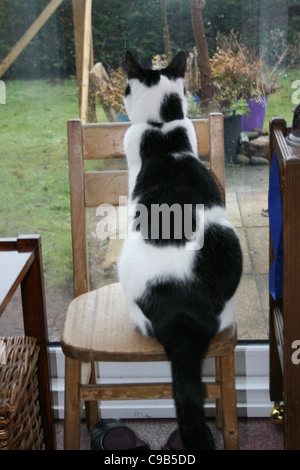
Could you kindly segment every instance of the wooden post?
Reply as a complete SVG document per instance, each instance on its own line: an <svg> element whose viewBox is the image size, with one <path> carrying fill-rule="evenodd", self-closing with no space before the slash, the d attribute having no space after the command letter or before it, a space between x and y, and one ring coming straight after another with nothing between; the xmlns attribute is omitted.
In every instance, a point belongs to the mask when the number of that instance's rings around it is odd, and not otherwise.
<svg viewBox="0 0 300 470"><path fill-rule="evenodd" d="M201 78L201 100L212 100L214 90L208 51L203 20L202 11L205 6L205 0L190 0L190 9L191 15L192 25L197 52L197 57Z"/></svg>
<svg viewBox="0 0 300 470"><path fill-rule="evenodd" d="M166 4L166 0L162 0L161 3L161 13L163 26L164 46L164 50L168 65L171 61L172 57L170 43L170 37L168 23L167 19Z"/></svg>
<svg viewBox="0 0 300 470"><path fill-rule="evenodd" d="M217 158L213 159L210 163L212 172L216 179L219 184L224 204L225 202L225 171L224 148L224 117L222 113L211 113L209 116L209 128L210 150L210 155L214 154ZM220 136L217 140L215 136Z"/></svg>
<svg viewBox="0 0 300 470"><path fill-rule="evenodd" d="M78 88L79 112L80 117L83 122L96 122L95 99L89 94L89 72L93 66L93 57L92 34L91 18L92 0L72 0L73 12L74 35L76 62L76 73Z"/></svg>
<svg viewBox="0 0 300 470"><path fill-rule="evenodd" d="M85 3L84 28L83 35L83 46L82 69L82 77L81 100L81 120L84 124L87 120L88 116L88 107L89 85L89 75L90 55L90 51L91 27L91 16L92 0L86 0Z"/></svg>
<svg viewBox="0 0 300 470"><path fill-rule="evenodd" d="M32 39L47 21L62 2L64 0L51 0L49 4L45 8L31 26L16 44L0 65L0 77L4 74Z"/></svg>

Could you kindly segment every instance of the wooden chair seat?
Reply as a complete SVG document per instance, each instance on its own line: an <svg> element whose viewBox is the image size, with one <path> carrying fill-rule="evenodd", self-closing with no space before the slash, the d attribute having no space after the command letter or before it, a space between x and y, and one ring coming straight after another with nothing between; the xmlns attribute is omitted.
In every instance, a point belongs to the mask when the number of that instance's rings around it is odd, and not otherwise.
<svg viewBox="0 0 300 470"><path fill-rule="evenodd" d="M130 317L128 306L121 285L117 282L78 296L73 300L69 306L62 335L62 348L64 353L71 358L88 362L93 361L103 362L108 361L162 361L167 360L163 347L158 341L141 335L136 329ZM236 344L236 324L233 325L215 336L211 342L207 357L223 356L232 352Z"/></svg>

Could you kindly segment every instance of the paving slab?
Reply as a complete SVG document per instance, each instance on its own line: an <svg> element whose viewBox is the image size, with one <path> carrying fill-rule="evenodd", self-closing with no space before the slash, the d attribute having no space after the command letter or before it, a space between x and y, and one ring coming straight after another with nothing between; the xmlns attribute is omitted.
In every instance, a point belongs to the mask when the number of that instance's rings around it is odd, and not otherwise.
<svg viewBox="0 0 300 470"><path fill-rule="evenodd" d="M234 191L230 191L226 192L226 210L228 218L233 225L237 228L243 226L243 224L239 205L237 197L237 193Z"/></svg>
<svg viewBox="0 0 300 470"><path fill-rule="evenodd" d="M264 216L265 211L268 207L268 195L266 191L262 192L253 192L241 193L237 193L237 197L241 215L243 226L248 227L258 227L263 226L268 227L269 221L268 217Z"/></svg>
<svg viewBox="0 0 300 470"><path fill-rule="evenodd" d="M268 273L269 251L269 232L268 227L253 227L249 228L245 228L246 234L248 240L249 246L249 254L251 258L253 265L253 272L256 274Z"/></svg>
<svg viewBox="0 0 300 470"><path fill-rule="evenodd" d="M235 310L238 333L238 340L264 340L268 338L267 320L262 309L261 303L256 281L255 276L250 274L243 274L239 287L236 294L236 306Z"/></svg>

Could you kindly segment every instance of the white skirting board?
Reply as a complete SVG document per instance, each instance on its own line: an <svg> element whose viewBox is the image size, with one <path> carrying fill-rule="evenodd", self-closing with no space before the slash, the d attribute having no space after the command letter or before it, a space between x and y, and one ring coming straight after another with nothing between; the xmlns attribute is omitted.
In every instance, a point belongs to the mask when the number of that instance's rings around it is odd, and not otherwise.
<svg viewBox="0 0 300 470"><path fill-rule="evenodd" d="M269 397L269 348L268 344L249 343L251 344L238 344L235 351L236 384L238 413L239 417L269 417L274 406ZM143 418L175 418L175 412L173 400L121 400L119 401L105 401L101 402L102 417L118 419ZM101 363L101 382L112 381L116 383L170 381L170 369L168 363ZM50 346L51 375L52 397L55 419L64 419L64 356L60 347L56 346ZM208 380L214 375L214 360L206 360L204 368L204 380ZM206 412L208 417L214 416L215 412L214 400L206 400Z"/></svg>

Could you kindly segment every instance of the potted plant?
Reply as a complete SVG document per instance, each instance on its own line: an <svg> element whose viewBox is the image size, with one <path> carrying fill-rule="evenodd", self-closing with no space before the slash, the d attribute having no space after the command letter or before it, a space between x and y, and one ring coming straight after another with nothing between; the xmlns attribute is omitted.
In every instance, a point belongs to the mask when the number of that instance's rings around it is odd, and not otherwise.
<svg viewBox="0 0 300 470"><path fill-rule="evenodd" d="M212 75L218 87L219 100L225 107L234 109L239 108L239 112L242 117L241 120L240 130L251 130L254 128L262 128L266 110L268 95L273 89L274 83L267 83L268 77L262 73L263 68L261 61L250 52L248 48L240 43L236 33L232 31L228 37L219 35L217 39L217 46L216 51L211 60Z"/></svg>
<svg viewBox="0 0 300 470"><path fill-rule="evenodd" d="M127 121L129 120L125 110L124 101L124 95L126 84L126 76L122 66L117 69L112 70L107 80L103 80L100 87L99 86L96 92L97 98L99 102L103 108L109 121Z"/></svg>
<svg viewBox="0 0 300 470"><path fill-rule="evenodd" d="M224 113L225 155L226 163L232 162L235 158L238 149L239 135L240 131L250 131L254 128L262 129L265 117L268 95L271 92L273 85L266 82L267 75L262 75L262 65L261 60L254 56L246 46L242 45L236 33L233 30L228 37L218 34L216 51L211 60L212 75L215 83L216 91L216 97Z"/></svg>

